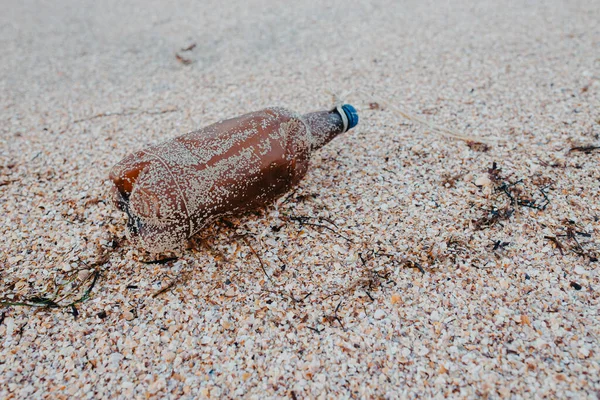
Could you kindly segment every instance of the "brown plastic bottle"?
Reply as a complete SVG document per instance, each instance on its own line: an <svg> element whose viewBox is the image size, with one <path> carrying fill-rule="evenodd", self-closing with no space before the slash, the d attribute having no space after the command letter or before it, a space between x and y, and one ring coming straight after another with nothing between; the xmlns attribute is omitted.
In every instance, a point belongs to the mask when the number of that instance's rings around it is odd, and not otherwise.
<svg viewBox="0 0 600 400"><path fill-rule="evenodd" d="M128 236L133 242L154 253L176 249L208 223L224 215L235 214L264 206L287 191L301 180L307 171L310 155L339 134L354 127L358 121L358 116L353 106L345 105L330 111L310 113L302 116L282 108L270 108L215 123L200 130L183 135L158 145L149 147L129 155L111 169L110 178L114 184L112 198L117 207L128 214Z"/></svg>

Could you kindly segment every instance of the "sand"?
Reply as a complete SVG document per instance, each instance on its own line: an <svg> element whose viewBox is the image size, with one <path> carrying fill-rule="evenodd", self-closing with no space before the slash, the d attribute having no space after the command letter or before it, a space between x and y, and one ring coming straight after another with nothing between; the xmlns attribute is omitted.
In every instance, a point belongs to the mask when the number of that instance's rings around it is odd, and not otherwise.
<svg viewBox="0 0 600 400"><path fill-rule="evenodd" d="M517 2L477 1L283 2L252 0L243 2L24 2L7 0L0 15L0 296L4 302L56 307L4 305L0 308L0 398L175 398L377 398L507 397L596 398L600 390L600 323L598 258L600 251L600 150L568 150L600 144L600 4L591 0ZM130 152L226 118L277 104L303 113L332 107L332 92L344 95L346 101L358 107L360 125L315 154L309 173L297 190L264 211L216 223L191 241L190 248L159 263L124 240L125 217L108 202L108 169ZM385 102L464 135L501 139L490 146L449 139L394 113Z"/></svg>

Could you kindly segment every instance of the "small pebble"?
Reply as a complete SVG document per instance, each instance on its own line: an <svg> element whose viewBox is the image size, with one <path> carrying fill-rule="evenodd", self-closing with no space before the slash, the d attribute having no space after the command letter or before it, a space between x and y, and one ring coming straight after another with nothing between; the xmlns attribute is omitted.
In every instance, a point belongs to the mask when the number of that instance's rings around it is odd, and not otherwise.
<svg viewBox="0 0 600 400"><path fill-rule="evenodd" d="M579 283L572 281L571 283L570 281L570 286L576 290L578 290L578 291L582 289L582 287Z"/></svg>
<svg viewBox="0 0 600 400"><path fill-rule="evenodd" d="M412 146L411 151L416 154L418 154L422 152L423 150L423 146L419 144Z"/></svg>
<svg viewBox="0 0 600 400"><path fill-rule="evenodd" d="M167 362L171 362L175 359L176 355L174 352L168 351L167 352L163 354L164 360Z"/></svg>
<svg viewBox="0 0 600 400"><path fill-rule="evenodd" d="M488 187L492 185L492 182L487 174L485 175L479 176L475 181L475 185L478 186L483 186Z"/></svg>
<svg viewBox="0 0 600 400"><path fill-rule="evenodd" d="M233 328L233 324L229 321L226 319L222 319L221 322L221 324L223 328L228 330Z"/></svg>
<svg viewBox="0 0 600 400"><path fill-rule="evenodd" d="M89 270L85 269L79 271L77 277L78 275L78 279L84 281L89 276L90 272Z"/></svg>
<svg viewBox="0 0 600 400"><path fill-rule="evenodd" d="M401 296L398 294L396 293L391 296L391 304L397 304L401 302Z"/></svg>
<svg viewBox="0 0 600 400"><path fill-rule="evenodd" d="M15 291L20 292L25 291L23 290L27 289L28 285L27 281L23 280L22 280L18 282L17 282L14 287Z"/></svg>
<svg viewBox="0 0 600 400"><path fill-rule="evenodd" d="M574 272L579 275L587 275L588 273L586 269L579 265L574 268Z"/></svg>
<svg viewBox="0 0 600 400"><path fill-rule="evenodd" d="M129 311L125 311L123 314L124 319L128 321L131 321L135 319L135 315L132 311L128 310Z"/></svg>
<svg viewBox="0 0 600 400"><path fill-rule="evenodd" d="M386 315L386 312L384 310L380 309L379 309L375 311L374 316L375 319L379 320L383 319Z"/></svg>
<svg viewBox="0 0 600 400"><path fill-rule="evenodd" d="M212 343L212 338L208 336L203 336L201 340L201 344L206 345Z"/></svg>

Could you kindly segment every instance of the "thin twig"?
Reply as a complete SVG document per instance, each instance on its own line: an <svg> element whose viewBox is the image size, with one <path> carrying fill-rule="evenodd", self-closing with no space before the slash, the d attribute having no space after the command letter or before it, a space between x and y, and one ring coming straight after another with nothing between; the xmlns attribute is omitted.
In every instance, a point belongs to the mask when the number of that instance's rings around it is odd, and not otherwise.
<svg viewBox="0 0 600 400"><path fill-rule="evenodd" d="M255 256L256 256L259 261L262 270L265 275L269 280L272 283L274 283L270 276L268 274L261 258L248 241L245 236L241 236L242 239L250 249Z"/></svg>
<svg viewBox="0 0 600 400"><path fill-rule="evenodd" d="M178 257L170 257L162 259L147 261L140 261L141 263L146 264L165 264L171 261L178 260Z"/></svg>
<svg viewBox="0 0 600 400"><path fill-rule="evenodd" d="M152 298L155 298L169 290L175 286L179 280L180 279L174 279L166 286L160 289L154 293L152 294Z"/></svg>
<svg viewBox="0 0 600 400"><path fill-rule="evenodd" d="M145 114L146 115L156 115L170 113L179 111L179 108L171 108L173 109L156 110L158 111L145 110L139 111L135 110L116 112L106 112L97 114L89 117L85 117L80 119L74 120L73 123L78 123L95 119L107 117L118 116L125 116Z"/></svg>
<svg viewBox="0 0 600 400"><path fill-rule="evenodd" d="M307 216L289 216L285 215L288 219L293 221L298 222L302 225L306 225L308 226L325 228L333 233L337 236L353 244L353 240L341 234L334 229L326 225L308 222L312 218ZM317 219L322 220L328 222L327 220L320 218ZM332 223L332 225L336 225Z"/></svg>
<svg viewBox="0 0 600 400"><path fill-rule="evenodd" d="M344 300L340 300L340 301L335 309L334 313L334 317L338 322L344 331L345 331L345 328L343 323L339 317L337 313L340 308L343 301Z"/></svg>
<svg viewBox="0 0 600 400"><path fill-rule="evenodd" d="M591 153L593 150L597 150L600 149L600 146L591 145L588 145L584 146L580 146L572 147L568 152L568 153L575 152L583 152L587 154Z"/></svg>
<svg viewBox="0 0 600 400"><path fill-rule="evenodd" d="M563 247L556 237L548 236L544 236L544 239L548 240L555 244L556 247L559 251L561 255L564 255L563 248Z"/></svg>

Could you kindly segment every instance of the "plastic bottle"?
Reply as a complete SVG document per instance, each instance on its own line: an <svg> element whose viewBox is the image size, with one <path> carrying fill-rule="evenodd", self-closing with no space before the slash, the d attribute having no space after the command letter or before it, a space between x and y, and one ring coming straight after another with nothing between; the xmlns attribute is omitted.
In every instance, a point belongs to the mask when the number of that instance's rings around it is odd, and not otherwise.
<svg viewBox="0 0 600 400"><path fill-rule="evenodd" d="M307 172L311 153L325 145L336 136L354 127L359 122L356 110L351 105L343 105L333 110L310 113L303 116L282 108L270 108L221 121L197 131L180 136L166 142L133 153L114 166L110 172L110 178L114 184L112 198L117 207L128 214L128 236L133 242L154 253L177 249L207 224L222 216L241 213L264 206L287 191L299 182Z"/></svg>

